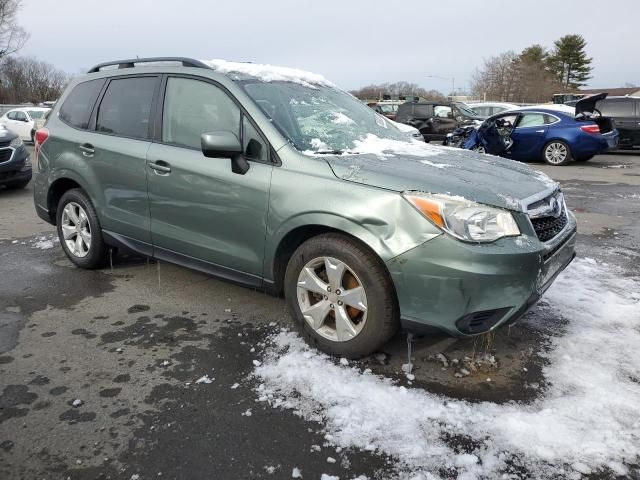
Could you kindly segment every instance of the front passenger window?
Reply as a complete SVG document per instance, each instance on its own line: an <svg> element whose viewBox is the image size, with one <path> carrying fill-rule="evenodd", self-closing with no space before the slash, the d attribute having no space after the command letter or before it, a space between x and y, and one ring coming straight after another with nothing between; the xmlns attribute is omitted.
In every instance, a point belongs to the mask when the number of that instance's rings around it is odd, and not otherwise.
<svg viewBox="0 0 640 480"><path fill-rule="evenodd" d="M240 109L223 90L207 82L183 78L168 78L163 109L162 142L199 149L201 148L201 135L204 133L223 130L232 132L239 137L240 117Z"/></svg>

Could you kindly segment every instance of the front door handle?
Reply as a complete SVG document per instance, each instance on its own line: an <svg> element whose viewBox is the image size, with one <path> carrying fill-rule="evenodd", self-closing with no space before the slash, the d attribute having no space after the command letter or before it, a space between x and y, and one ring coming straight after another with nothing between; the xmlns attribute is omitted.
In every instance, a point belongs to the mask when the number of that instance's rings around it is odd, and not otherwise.
<svg viewBox="0 0 640 480"><path fill-rule="evenodd" d="M82 152L83 156L88 157L92 157L95 153L95 151L94 146L88 143L78 145L78 149Z"/></svg>
<svg viewBox="0 0 640 480"><path fill-rule="evenodd" d="M161 175L168 175L171 171L170 165L166 162L162 161L158 161L156 162L151 162L150 161L149 166L156 174Z"/></svg>

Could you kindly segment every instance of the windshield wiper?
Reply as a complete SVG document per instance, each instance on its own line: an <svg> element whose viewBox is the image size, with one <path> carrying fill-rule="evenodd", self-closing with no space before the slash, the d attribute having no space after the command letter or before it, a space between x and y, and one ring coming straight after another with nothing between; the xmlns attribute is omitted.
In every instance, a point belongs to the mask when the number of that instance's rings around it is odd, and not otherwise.
<svg viewBox="0 0 640 480"><path fill-rule="evenodd" d="M345 150L335 149L334 150L328 149L324 149L322 150L318 150L313 153L318 154L337 155L345 154Z"/></svg>

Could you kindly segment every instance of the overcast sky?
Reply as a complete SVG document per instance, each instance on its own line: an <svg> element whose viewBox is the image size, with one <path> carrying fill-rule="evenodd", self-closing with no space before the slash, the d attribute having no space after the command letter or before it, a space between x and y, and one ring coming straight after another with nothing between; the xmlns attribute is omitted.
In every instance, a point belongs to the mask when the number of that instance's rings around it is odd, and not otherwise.
<svg viewBox="0 0 640 480"><path fill-rule="evenodd" d="M463 0L435 2L400 0L393 1L363 0L236 0L230 1L186 0L24 0L19 22L32 35L20 54L35 56L71 73L77 73L103 61L138 56L187 56L202 59L219 58L294 66L319 73L347 89L380 82L403 80L443 91L450 90L451 81L427 76L455 77L456 87L468 87L472 74L485 58L509 50L519 51L535 42L551 47L554 40L567 33L579 33L586 37L588 54L594 58L591 86L595 88L621 86L628 82L640 85L640 51L638 37L640 26L640 0L580 1Z"/></svg>

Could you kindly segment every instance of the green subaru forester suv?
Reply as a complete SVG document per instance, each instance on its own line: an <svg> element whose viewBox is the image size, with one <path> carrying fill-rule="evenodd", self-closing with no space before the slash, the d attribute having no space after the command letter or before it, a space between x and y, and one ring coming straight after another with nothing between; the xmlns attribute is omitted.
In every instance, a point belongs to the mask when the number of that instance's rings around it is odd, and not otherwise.
<svg viewBox="0 0 640 480"><path fill-rule="evenodd" d="M368 354L382 346L399 328L420 334L438 331L461 337L481 334L522 317L573 258L577 225L556 182L516 161L415 141L367 106L318 75L293 69L256 64L171 58L154 58L116 61L98 65L69 85L43 128L36 133L35 207L39 216L56 226L62 247L71 261L83 268L101 268L110 248L126 248L145 256L189 267L230 281L284 295L292 316L309 342L328 353L354 358Z"/></svg>

